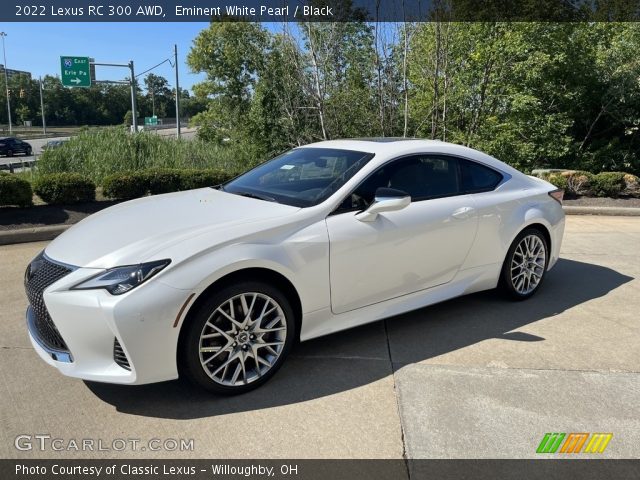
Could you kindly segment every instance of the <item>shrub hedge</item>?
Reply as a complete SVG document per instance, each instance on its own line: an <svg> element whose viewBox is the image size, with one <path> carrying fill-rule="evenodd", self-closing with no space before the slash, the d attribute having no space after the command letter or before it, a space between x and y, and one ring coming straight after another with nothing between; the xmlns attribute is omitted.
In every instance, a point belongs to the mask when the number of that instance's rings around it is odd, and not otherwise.
<svg viewBox="0 0 640 480"><path fill-rule="evenodd" d="M615 198L622 195L627 196L640 196L640 179L634 175L621 172L603 172L595 175L589 172L579 171L565 171L560 173L554 172L547 176L547 180L555 186L564 189L568 196L582 196L580 195L603 197L611 197Z"/></svg>
<svg viewBox="0 0 640 480"><path fill-rule="evenodd" d="M8 206L12 205L24 207L31 206L33 194L31 184L26 180L14 175L4 172L0 172L0 206Z"/></svg>
<svg viewBox="0 0 640 480"><path fill-rule="evenodd" d="M594 176L592 184L592 191L594 195L601 197L611 197L616 198L622 193L625 188L625 173L621 172L603 172Z"/></svg>
<svg viewBox="0 0 640 480"><path fill-rule="evenodd" d="M563 175L557 174L553 174L549 176L547 180L552 184L558 188L565 190L565 193L569 193L567 177Z"/></svg>
<svg viewBox="0 0 640 480"><path fill-rule="evenodd" d="M95 200L95 192L96 186L91 180L77 173L56 173L54 174L44 175L40 176L34 181L33 188L36 194L45 202L49 204L68 204L93 201Z"/></svg>
<svg viewBox="0 0 640 480"><path fill-rule="evenodd" d="M103 195L108 198L122 199L125 200L141 197L147 194L148 188L145 178L138 172L123 172L106 176L102 183L103 191Z"/></svg>
<svg viewBox="0 0 640 480"><path fill-rule="evenodd" d="M214 169L200 170L190 170L159 168L154 168L131 172L118 173L107 176L102 184L104 196L109 198L124 199L138 198L148 193L157 194L199 188L216 185L231 179L233 175L223 171Z"/></svg>

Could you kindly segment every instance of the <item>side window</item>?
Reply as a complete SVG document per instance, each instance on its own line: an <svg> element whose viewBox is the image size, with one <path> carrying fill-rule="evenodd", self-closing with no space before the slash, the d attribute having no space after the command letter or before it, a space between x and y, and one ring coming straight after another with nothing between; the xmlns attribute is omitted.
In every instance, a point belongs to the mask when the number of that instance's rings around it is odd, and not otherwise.
<svg viewBox="0 0 640 480"><path fill-rule="evenodd" d="M468 193L480 192L493 190L500 182L503 178L501 174L490 168L474 162L466 160L460 160L462 183L462 189Z"/></svg>
<svg viewBox="0 0 640 480"><path fill-rule="evenodd" d="M376 190L381 187L393 188L408 193L414 202L427 199L455 195L461 192L458 173L457 159L453 157L432 155L416 155L393 161L383 166L363 181L345 201L337 211L343 211L357 209L365 209L373 202Z"/></svg>

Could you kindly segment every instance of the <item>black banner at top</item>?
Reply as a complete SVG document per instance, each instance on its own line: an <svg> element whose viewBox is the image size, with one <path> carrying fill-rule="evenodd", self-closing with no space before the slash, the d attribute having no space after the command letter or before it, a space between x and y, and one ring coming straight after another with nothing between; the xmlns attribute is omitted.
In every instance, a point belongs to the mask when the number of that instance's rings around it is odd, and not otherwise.
<svg viewBox="0 0 640 480"><path fill-rule="evenodd" d="M534 21L565 22L594 21L598 22L617 21L631 22L640 20L640 0L1 0L0 5L0 21L5 22L180 22L235 21L284 22L319 21L338 22L350 21L397 22L457 21L462 22L495 21L518 22Z"/></svg>

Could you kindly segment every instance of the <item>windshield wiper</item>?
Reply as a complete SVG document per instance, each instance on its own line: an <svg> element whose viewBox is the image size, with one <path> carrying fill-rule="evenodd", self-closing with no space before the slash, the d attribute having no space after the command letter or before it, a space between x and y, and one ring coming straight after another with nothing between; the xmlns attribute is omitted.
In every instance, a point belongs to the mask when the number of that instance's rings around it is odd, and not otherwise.
<svg viewBox="0 0 640 480"><path fill-rule="evenodd" d="M249 192L241 191L237 192L227 192L242 196L261 200L266 201L278 203L276 199L272 197L266 195Z"/></svg>

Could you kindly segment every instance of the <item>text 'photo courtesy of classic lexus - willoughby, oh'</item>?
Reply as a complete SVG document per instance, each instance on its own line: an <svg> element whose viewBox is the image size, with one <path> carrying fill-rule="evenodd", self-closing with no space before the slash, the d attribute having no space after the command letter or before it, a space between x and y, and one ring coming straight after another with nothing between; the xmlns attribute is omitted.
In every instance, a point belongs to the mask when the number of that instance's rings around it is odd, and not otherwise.
<svg viewBox="0 0 640 480"><path fill-rule="evenodd" d="M242 393L265 383L282 365L293 344L406 312L465 294L498 287L516 301L532 297L558 259L564 228L561 191L543 180L527 176L495 158L469 148L437 141L387 138L325 141L294 149L220 186L141 198L113 206L81 221L51 242L29 265L24 276L28 300L27 323L32 343L42 359L66 375L99 382L141 384L170 380L183 375L212 392Z"/></svg>

